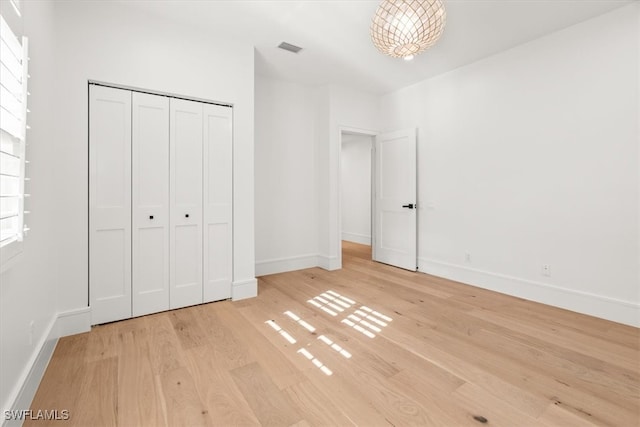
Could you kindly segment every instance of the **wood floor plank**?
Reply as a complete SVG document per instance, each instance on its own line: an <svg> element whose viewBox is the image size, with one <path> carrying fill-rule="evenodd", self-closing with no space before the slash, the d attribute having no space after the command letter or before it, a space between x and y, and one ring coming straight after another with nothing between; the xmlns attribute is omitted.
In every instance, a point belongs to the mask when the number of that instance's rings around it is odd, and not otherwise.
<svg viewBox="0 0 640 427"><path fill-rule="evenodd" d="M86 366L86 375L81 385L77 407L71 414L71 419L74 425L81 426L114 426L118 425L118 357L112 357L105 359L101 359L94 362L88 362Z"/></svg>
<svg viewBox="0 0 640 427"><path fill-rule="evenodd" d="M567 388L575 389L581 392L596 396L617 406L621 406L631 411L637 408L637 403L640 398L640 380L635 384L628 382L629 378L636 377L633 372L614 366L608 368L607 374L603 375L601 361L597 360L593 363L579 364L568 358L559 357L550 352L519 342L514 341L491 331L481 331L473 338L500 348L503 354L512 358L532 370L536 370L541 366L545 366L544 376L552 377L554 381Z"/></svg>
<svg viewBox="0 0 640 427"><path fill-rule="evenodd" d="M205 304L201 306L194 307L194 311L199 320L203 331L207 334L210 348L217 361L229 370L257 361L256 359L248 348L249 343L242 339L242 335L237 333L234 329L233 319L229 314L230 307L231 302L220 302L216 303Z"/></svg>
<svg viewBox="0 0 640 427"><path fill-rule="evenodd" d="M70 410L71 424L73 425L78 415L79 401L81 394L81 386L87 376L86 354L89 332L60 339L31 405L31 410L47 409ZM59 422L50 422L25 420L24 426L37 425L54 425Z"/></svg>
<svg viewBox="0 0 640 427"><path fill-rule="evenodd" d="M185 351L188 368L193 377L199 379L196 383L196 387L201 400L209 410L209 414L214 425L223 426L254 426L260 424L224 364L220 363L219 353L213 350L213 345L209 345L196 347Z"/></svg>
<svg viewBox="0 0 640 427"><path fill-rule="evenodd" d="M466 383L450 394L453 401L467 409L471 418L475 421L479 419L486 419L488 424L492 425L509 427L510 426L545 426L544 422L539 418L532 417L512 407L502 399L486 391L486 390L472 383Z"/></svg>
<svg viewBox="0 0 640 427"><path fill-rule="evenodd" d="M534 336L558 346L566 348L586 355L590 355L603 360L607 360L609 364L614 364L625 369L633 370L638 368L638 352L632 348L608 342L598 338L587 339L584 335L575 332L569 329L547 327L541 328L539 324L532 321L526 318L517 316L502 312L491 312L484 310L479 310L473 313L479 317L493 321L497 323L517 325L517 329L532 336Z"/></svg>
<svg viewBox="0 0 640 427"><path fill-rule="evenodd" d="M86 358L88 362L92 362L117 356L117 352L119 345L119 337L120 326L119 322L109 323L110 324L99 325L92 328L92 332L89 336L89 341L87 344Z"/></svg>
<svg viewBox="0 0 640 427"><path fill-rule="evenodd" d="M286 388L285 391L291 400L296 406L306 422L310 425L321 426L347 426L356 424L327 398L311 381L305 381Z"/></svg>
<svg viewBox="0 0 640 427"><path fill-rule="evenodd" d="M596 421L594 420L588 420L581 416L575 414L575 413L564 408L560 405L552 404L541 415L538 419L541 423L552 426L575 427L584 427L597 426Z"/></svg>
<svg viewBox="0 0 640 427"><path fill-rule="evenodd" d="M416 354L433 364L468 382L480 385L488 392L492 392L506 401L519 410L533 417L539 416L549 403L546 398L531 392L525 387L521 387L522 381L514 381L512 377L520 375L518 370L514 371L508 370L498 364L494 364L488 369L487 365L490 361L484 362L473 349L458 349L448 341L440 342L436 340L429 342L419 338L423 336L415 331L407 331L389 328L382 334L397 345L412 350Z"/></svg>
<svg viewBox="0 0 640 427"><path fill-rule="evenodd" d="M167 313L177 336L180 341L182 349L188 349L199 346L206 345L208 342L208 336L202 328L200 318L196 316L196 310L173 310Z"/></svg>
<svg viewBox="0 0 640 427"><path fill-rule="evenodd" d="M241 314L239 310L235 310L226 311L226 319L234 326L234 330L241 334L248 344L252 357L255 361L259 360L261 364L267 371L272 379L279 389L283 389L293 384L303 381L305 378L301 372L291 361L286 358L282 357L282 353L270 343L270 341L256 328L265 326L263 321L255 322L251 322Z"/></svg>
<svg viewBox="0 0 640 427"><path fill-rule="evenodd" d="M291 308L297 314L314 326L323 327L316 334L328 332L329 337L352 354L359 356L359 363L366 363L381 375L386 376L392 376L400 369L411 369L419 375L424 372L429 374L429 382L438 384L444 390L452 390L461 385L464 381L449 372L443 370L411 352L399 347L382 336L378 339L372 339L354 331L347 326L341 323L339 318L334 319L314 313L310 305L304 306L296 301L302 298L296 294L297 287L290 287L289 292L293 297L293 302L290 298L284 306ZM287 297L281 292L282 288L278 287L278 292L271 288L263 291L263 301L269 300L271 295L278 295L282 301ZM278 280L268 282L277 286Z"/></svg>
<svg viewBox="0 0 640 427"><path fill-rule="evenodd" d="M69 409L71 417L66 426L197 425L348 425L378 426L423 425L466 426L490 425L583 426L599 425L634 426L640 424L640 329L500 294L434 276L399 269L371 261L371 247L343 242L343 270L329 271L315 268L260 277L257 298L206 304L95 327L88 333L60 339L30 409ZM330 290L348 298L332 313L326 310L331 299ZM29 420L24 425L61 425L59 421ZM285 330L296 342L291 342L280 331ZM279 327L264 323L272 319Z"/></svg>
<svg viewBox="0 0 640 427"><path fill-rule="evenodd" d="M319 312L314 312L314 307L308 304L304 305L290 299L278 289L270 288L263 293L260 309L265 310L263 317L277 318L280 324L292 331L292 335L300 340L300 346L305 346L309 344L326 345L330 341L342 347L351 354L358 356L359 363L364 363L379 374L383 376L391 376L398 372L398 368L386 360L385 356L392 353L380 351L371 347L372 340L355 331L340 321L347 315L338 316L334 318L328 317ZM316 328L312 333L286 314L285 311L299 318L308 326ZM319 338L324 336L324 342Z"/></svg>
<svg viewBox="0 0 640 427"><path fill-rule="evenodd" d="M163 372L159 375L162 389L161 391L166 407L166 412L167 424L170 426L210 426L214 425L209 413L209 408L203 404L199 396L196 388L195 381L189 371L184 367L180 367L173 370Z"/></svg>
<svg viewBox="0 0 640 427"><path fill-rule="evenodd" d="M239 389L246 396L247 400L255 415L263 426L288 426L299 422L303 419L299 412L296 410L295 406L283 391L279 390L270 378L259 364L255 362L245 366L231 370L230 372Z"/></svg>
<svg viewBox="0 0 640 427"><path fill-rule="evenodd" d="M452 426L476 426L479 424L473 418L473 414L466 408L453 400L450 395L452 390L443 390L436 384L432 384L429 380L425 381L425 376L410 370L403 370L389 379L390 382L401 388L413 390L412 397L424 407L428 418L425 425Z"/></svg>
<svg viewBox="0 0 640 427"><path fill-rule="evenodd" d="M149 344L149 337L147 329L128 329L122 333L121 349L119 353L118 376L118 425L155 426L163 426L167 424L163 408L163 400L152 368ZM130 392L137 389L136 393Z"/></svg>
<svg viewBox="0 0 640 427"><path fill-rule="evenodd" d="M182 350L181 343L169 318L166 313L160 313L146 318L149 329L149 345L151 350L150 355L151 365L155 374L158 375L177 369L185 365L182 355Z"/></svg>

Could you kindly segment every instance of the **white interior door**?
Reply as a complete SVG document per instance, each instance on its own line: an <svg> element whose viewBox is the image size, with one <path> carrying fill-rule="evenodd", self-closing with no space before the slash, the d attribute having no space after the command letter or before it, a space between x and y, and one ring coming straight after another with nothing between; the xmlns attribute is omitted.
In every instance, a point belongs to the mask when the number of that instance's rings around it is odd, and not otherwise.
<svg viewBox="0 0 640 427"><path fill-rule="evenodd" d="M133 108L133 125L132 156L133 174L132 178L133 204L133 263L132 267L133 283L133 317L169 309L169 99L166 97L133 92L132 98Z"/></svg>
<svg viewBox="0 0 640 427"><path fill-rule="evenodd" d="M176 99L170 99L170 106L170 305L171 309L202 303L203 299L202 242L203 193L203 103Z"/></svg>
<svg viewBox="0 0 640 427"><path fill-rule="evenodd" d="M90 166L89 189L89 277L90 287L91 323L98 324L128 318L132 316L131 297L131 91L91 85L89 89L90 94L89 119L89 158Z"/></svg>
<svg viewBox="0 0 640 427"><path fill-rule="evenodd" d="M232 274L232 123L232 108L205 104L203 108L204 112L204 252L204 302L231 298Z"/></svg>
<svg viewBox="0 0 640 427"><path fill-rule="evenodd" d="M410 270L415 271L417 267L417 215L416 202L417 198L416 151L416 133L414 129L400 131L376 135L375 150L375 166L374 231L373 260Z"/></svg>

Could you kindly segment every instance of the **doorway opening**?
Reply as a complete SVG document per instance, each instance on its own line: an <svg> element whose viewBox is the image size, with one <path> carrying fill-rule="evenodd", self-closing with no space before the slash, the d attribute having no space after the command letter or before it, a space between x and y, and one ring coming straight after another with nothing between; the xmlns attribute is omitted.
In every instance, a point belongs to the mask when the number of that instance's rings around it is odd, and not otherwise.
<svg viewBox="0 0 640 427"><path fill-rule="evenodd" d="M368 260L372 260L372 238L373 234L372 221L373 170L374 166L373 160L374 134L342 130L341 135L340 160L340 182L339 201L340 211L339 218L340 241L339 255L344 263L345 258L362 258Z"/></svg>

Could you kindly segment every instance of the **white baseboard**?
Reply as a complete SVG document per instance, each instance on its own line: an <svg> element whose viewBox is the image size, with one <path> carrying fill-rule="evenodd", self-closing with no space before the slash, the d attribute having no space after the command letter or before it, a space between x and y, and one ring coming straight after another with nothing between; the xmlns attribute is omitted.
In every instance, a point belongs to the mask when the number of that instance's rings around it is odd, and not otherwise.
<svg viewBox="0 0 640 427"><path fill-rule="evenodd" d="M235 301L249 298L256 297L258 293L258 283L256 278L246 280L238 281L233 281L232 292L232 300Z"/></svg>
<svg viewBox="0 0 640 427"><path fill-rule="evenodd" d="M640 304L549 284L519 278L429 259L418 258L419 271L433 275L513 296L593 316L636 327L640 327Z"/></svg>
<svg viewBox="0 0 640 427"><path fill-rule="evenodd" d="M56 324L57 322L57 317L52 318L36 348L24 370L14 390L13 396L9 398L8 402L12 402L9 410L16 411L29 409L34 396L39 386L41 380L45 372L58 340ZM21 426L24 420L4 420L3 427L16 426Z"/></svg>
<svg viewBox="0 0 640 427"><path fill-rule="evenodd" d="M260 276L298 270L320 266L317 254L306 254L308 255L303 255L291 257L266 260L262 261L257 261L255 265L256 276Z"/></svg>
<svg viewBox="0 0 640 427"><path fill-rule="evenodd" d="M318 255L318 266L326 270L331 271L341 269L341 260L336 256Z"/></svg>
<svg viewBox="0 0 640 427"><path fill-rule="evenodd" d="M91 329L91 310L89 306L84 308L58 313L56 325L58 337L62 337L90 331Z"/></svg>
<svg viewBox="0 0 640 427"><path fill-rule="evenodd" d="M371 246L371 237L370 235L366 235L355 233L347 232L343 231L342 234L342 240Z"/></svg>
<svg viewBox="0 0 640 427"><path fill-rule="evenodd" d="M16 411L29 409L60 337L90 331L90 309L86 307L81 309L58 313L50 322L27 365L23 374L20 378L14 392L14 397L8 400L12 402L10 410ZM23 420L4 420L3 425L5 427L22 425Z"/></svg>

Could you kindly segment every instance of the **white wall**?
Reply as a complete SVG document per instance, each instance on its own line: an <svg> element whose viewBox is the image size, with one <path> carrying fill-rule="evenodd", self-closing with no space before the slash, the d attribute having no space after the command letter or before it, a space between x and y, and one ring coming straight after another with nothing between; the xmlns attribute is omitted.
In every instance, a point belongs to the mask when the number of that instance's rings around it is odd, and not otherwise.
<svg viewBox="0 0 640 427"><path fill-rule="evenodd" d="M56 71L57 103L56 107L58 182L65 185L65 191L58 195L60 230L64 233L57 250L61 285L58 297L60 310L74 310L87 306L88 297L87 268L88 264L87 245L87 151L88 79L234 104L234 298L255 294L254 261L253 133L254 124L253 63L253 46L237 43L224 37L199 32L108 2L56 1Z"/></svg>
<svg viewBox="0 0 640 427"><path fill-rule="evenodd" d="M55 155L55 144L51 137L54 120L52 116L54 96L52 90L55 84L51 71L54 63L53 28L53 2L44 1L40 2L22 2L22 19L18 19L9 3L2 1L1 12L18 36L23 34L29 37L30 54L29 107L28 124L32 127L27 133L27 159L31 162L27 169L28 182L26 188L31 197L27 199L25 208L31 212L25 220L31 230L23 243L23 252L12 266L0 276L0 405L3 410L9 408L14 402L41 348L46 345L53 347L57 333L53 329L57 314L56 297L58 289L56 256L58 244L54 220L57 203L56 195L61 191L55 185L54 173L56 166L51 160ZM23 398L29 403L30 398L28 390ZM33 322L33 334L31 334L31 322Z"/></svg>
<svg viewBox="0 0 640 427"><path fill-rule="evenodd" d="M255 77L255 172L256 274L261 275L310 267L318 265L317 200L316 151L316 132L317 90L311 87L260 76Z"/></svg>
<svg viewBox="0 0 640 427"><path fill-rule="evenodd" d="M419 130L419 270L510 294L630 324L640 325L639 218L638 87L639 83L638 4L634 4L382 97L381 110L385 130L416 126ZM551 265L551 277L540 274L543 263ZM465 251L471 255L470 263L465 262Z"/></svg>
<svg viewBox="0 0 640 427"><path fill-rule="evenodd" d="M378 129L379 96L339 86L333 85L327 88L325 99L329 105L325 107L325 116L329 120L322 125L328 127L328 131L322 135L318 143L319 156L318 161L319 175L319 229L320 233L319 238L320 265L324 268L331 270L341 268L342 262L341 246L339 182L340 166L341 134L344 130L367 134L375 134Z"/></svg>
<svg viewBox="0 0 640 427"><path fill-rule="evenodd" d="M258 275L268 274L315 266L331 269L341 266L340 241L340 204L338 186L340 170L341 130L373 130L377 124L378 96L336 86L312 87L256 75L256 177L256 271Z"/></svg>
<svg viewBox="0 0 640 427"><path fill-rule="evenodd" d="M371 164L372 136L352 135L342 133L341 169L341 220L342 240L363 244L371 245Z"/></svg>

